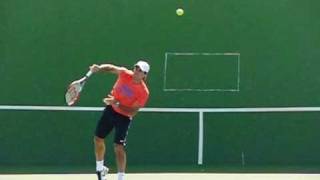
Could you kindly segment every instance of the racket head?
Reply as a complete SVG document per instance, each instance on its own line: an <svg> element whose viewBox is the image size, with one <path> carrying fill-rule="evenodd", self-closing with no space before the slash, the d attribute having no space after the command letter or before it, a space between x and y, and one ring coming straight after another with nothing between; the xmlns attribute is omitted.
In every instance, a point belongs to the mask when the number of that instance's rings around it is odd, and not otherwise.
<svg viewBox="0 0 320 180"><path fill-rule="evenodd" d="M83 85L84 84L76 81L72 83L69 86L65 95L65 100L68 106L71 106L75 104L79 99L81 90L82 90Z"/></svg>

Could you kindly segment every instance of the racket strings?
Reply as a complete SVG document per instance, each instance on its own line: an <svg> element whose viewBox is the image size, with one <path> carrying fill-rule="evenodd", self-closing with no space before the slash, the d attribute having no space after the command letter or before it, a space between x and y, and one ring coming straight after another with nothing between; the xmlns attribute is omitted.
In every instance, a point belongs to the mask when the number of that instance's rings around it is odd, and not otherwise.
<svg viewBox="0 0 320 180"><path fill-rule="evenodd" d="M66 94L66 101L68 104L72 104L77 100L79 93L77 90L78 89L74 86L71 86Z"/></svg>

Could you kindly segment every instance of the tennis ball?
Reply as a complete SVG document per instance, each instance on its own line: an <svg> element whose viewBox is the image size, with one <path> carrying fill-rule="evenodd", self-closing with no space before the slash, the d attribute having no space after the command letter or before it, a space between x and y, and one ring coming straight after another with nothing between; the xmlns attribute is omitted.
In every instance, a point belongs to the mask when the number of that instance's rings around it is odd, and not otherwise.
<svg viewBox="0 0 320 180"><path fill-rule="evenodd" d="M184 14L184 10L182 8L178 8L176 11L176 13L178 16L182 16Z"/></svg>

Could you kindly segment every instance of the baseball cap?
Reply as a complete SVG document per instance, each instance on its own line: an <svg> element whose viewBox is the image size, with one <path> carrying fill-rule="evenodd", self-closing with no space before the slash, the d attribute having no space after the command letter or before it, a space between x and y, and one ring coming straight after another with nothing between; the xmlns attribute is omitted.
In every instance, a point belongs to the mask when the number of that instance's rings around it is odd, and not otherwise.
<svg viewBox="0 0 320 180"><path fill-rule="evenodd" d="M150 67L148 63L142 60L138 61L135 65L136 66L138 66L143 72L148 73L150 69Z"/></svg>

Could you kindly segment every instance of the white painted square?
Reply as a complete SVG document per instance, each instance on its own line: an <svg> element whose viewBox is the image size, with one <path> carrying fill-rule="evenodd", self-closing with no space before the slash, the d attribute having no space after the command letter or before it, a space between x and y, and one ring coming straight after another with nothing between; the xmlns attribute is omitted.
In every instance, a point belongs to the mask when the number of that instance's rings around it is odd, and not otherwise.
<svg viewBox="0 0 320 180"><path fill-rule="evenodd" d="M188 53L184 52L165 52L164 75L164 79L163 90L166 91L223 91L236 92L240 91L240 53L210 53L192 52ZM193 67L196 62L197 68Z"/></svg>

